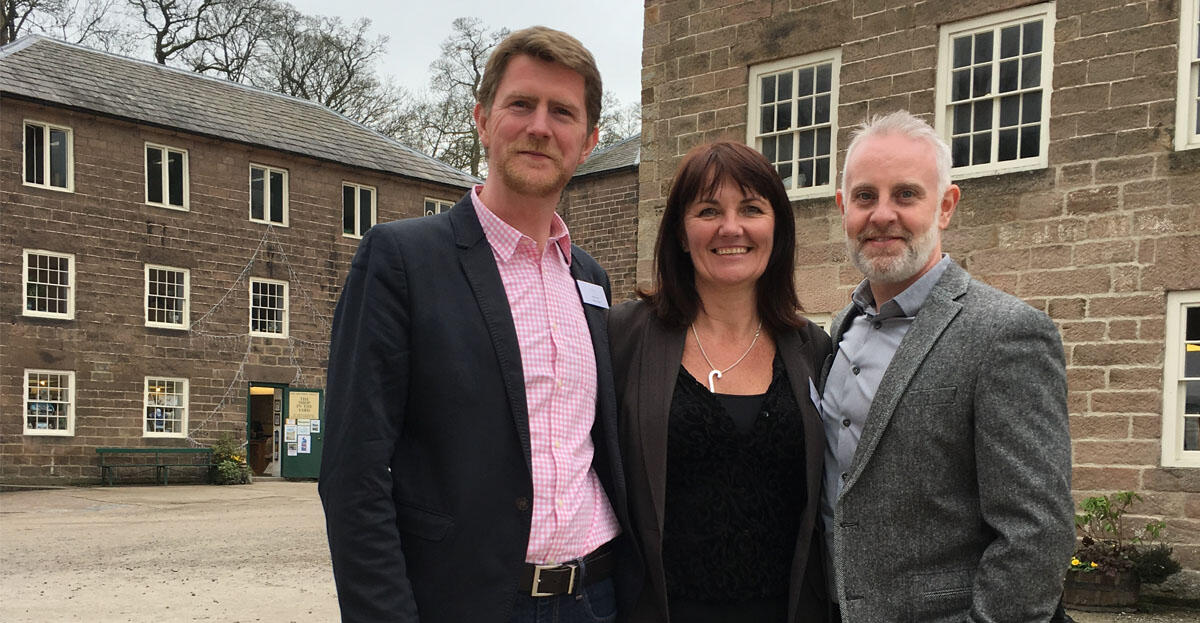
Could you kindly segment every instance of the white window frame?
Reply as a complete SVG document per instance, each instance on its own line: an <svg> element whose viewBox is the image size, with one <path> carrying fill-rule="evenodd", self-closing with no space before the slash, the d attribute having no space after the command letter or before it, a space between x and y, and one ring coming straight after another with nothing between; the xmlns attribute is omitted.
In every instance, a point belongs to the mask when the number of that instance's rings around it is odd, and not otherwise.
<svg viewBox="0 0 1200 623"><path fill-rule="evenodd" d="M76 264L74 254L67 254L37 249L23 249L21 307L23 316L70 320L75 319L75 306ZM55 257L68 260L67 280L67 309L66 313L58 312L48 312L28 309L28 296L30 259L32 255Z"/></svg>
<svg viewBox="0 0 1200 623"><path fill-rule="evenodd" d="M1174 148L1180 150L1200 148L1200 135L1197 131L1197 121L1200 116L1200 97L1197 92L1200 87L1200 52L1197 48L1198 24L1200 20L1200 0L1180 0L1180 33L1179 46L1175 133Z"/></svg>
<svg viewBox="0 0 1200 623"><path fill-rule="evenodd" d="M837 157L838 111L840 88L840 68L842 57L841 48L750 66L749 71L749 85L747 109L747 128L746 143L762 153L763 149L762 139L766 136L759 132L761 121L762 90L761 77L790 70L795 71L831 63L830 116L828 124L830 131L829 174L827 183L818 186L804 187L791 187L785 182L789 198L793 200L818 197L830 197L835 194L838 169ZM801 127L797 125L799 108L796 104L796 95L793 93L790 125L787 130L768 133L772 136L795 135L812 128L820 128L826 124L817 124ZM799 177L799 151L794 145L792 153L793 181Z"/></svg>
<svg viewBox="0 0 1200 623"><path fill-rule="evenodd" d="M248 181L248 212L251 222L287 227L289 218L289 173L287 169L262 164L250 163ZM270 180L270 173L282 173L282 188L283 192L281 222L270 221L270 205L271 201ZM263 195L263 218L259 219L253 217L253 173L256 168L264 170Z"/></svg>
<svg viewBox="0 0 1200 623"><path fill-rule="evenodd" d="M343 181L342 186L343 192L342 196L343 210L343 227L342 232L344 237L354 238L358 239L362 237L366 230L371 227L362 228L360 221L360 211L361 191L368 190L371 194L371 205L370 214L372 227L378 222L377 210L378 202L377 197L378 193L375 187ZM354 218L354 232L348 234L345 230L345 188L350 188L354 189L354 206L353 210Z"/></svg>
<svg viewBox="0 0 1200 623"><path fill-rule="evenodd" d="M249 283L249 327L251 336L270 338L287 338L289 334L290 298L288 281L259 278L250 278ZM257 284L281 285L283 289L282 298L283 302L282 313L282 333L277 333L258 331L254 329L255 294L253 287Z"/></svg>
<svg viewBox="0 0 1200 623"><path fill-rule="evenodd" d="M190 269L152 264L144 264L144 292L143 305L145 326L151 327L182 330L188 330L190 323ZM182 287L183 291L182 302L182 316L181 323L160 322L151 318L150 296L162 296L151 292L151 274L152 270L169 271L182 274Z"/></svg>
<svg viewBox="0 0 1200 623"><path fill-rule="evenodd" d="M22 426L24 435L35 436L74 436L76 395L75 376L75 371L39 369L25 369L23 377ZM30 429L28 425L30 399L29 396L30 374L65 375L67 380L67 392L68 396L66 401L67 417L67 427L63 429L42 429L36 428ZM35 400L32 402L50 402L47 400ZM53 401L60 403L65 401Z"/></svg>
<svg viewBox="0 0 1200 623"><path fill-rule="evenodd" d="M1163 376L1163 410L1162 465L1169 467L1200 467L1200 450L1188 451L1183 450L1185 394L1182 386L1186 378L1193 380L1197 377L1186 377L1184 364L1187 346L1185 338L1186 310L1200 307L1200 290L1167 292L1164 371ZM1200 342L1190 345L1200 347Z"/></svg>
<svg viewBox="0 0 1200 623"><path fill-rule="evenodd" d="M144 376L143 389L144 404L142 412L142 438L186 438L188 431L189 393L189 383L187 378L180 378L161 376ZM151 430L150 422L157 418L150 417L151 409L165 407L180 410L179 431L159 431ZM173 382L182 384L182 391L168 395L179 396L179 404L163 403L152 401L151 382L155 382L158 388L157 382ZM156 391L155 396L160 394Z"/></svg>
<svg viewBox="0 0 1200 623"><path fill-rule="evenodd" d="M457 202L428 197L425 196L423 206L423 215L428 216L442 213L451 209ZM429 207L430 202L434 204L434 208L432 212Z"/></svg>
<svg viewBox="0 0 1200 623"><path fill-rule="evenodd" d="M23 185L62 192L74 192L73 131L70 127L43 121L31 119L24 119L21 128L22 145L21 166L22 170L21 177ZM44 184L27 181L26 156L29 146L26 140L26 129L28 125L40 126L43 131L42 138L44 142L42 155L44 176ZM49 130L57 130L65 132L67 144L66 173L66 186L55 186L50 184L51 168L49 142Z"/></svg>
<svg viewBox="0 0 1200 623"><path fill-rule="evenodd" d="M998 162L999 138L1000 95L998 91L999 71L992 70L989 97L996 103L992 106L991 139L991 159L988 163L952 168L951 174L956 180L1021 171L1046 169L1048 165L1050 106L1053 93L1052 82L1056 6L1054 1L1019 8L942 26L939 30L938 60L935 117L935 128L948 144L952 144L953 126L949 112L953 104L951 100L951 75L953 59L952 40L956 37L988 31L995 31L992 65L997 70L999 65L1000 28L1036 19L1042 19L1042 42L1040 74L1041 104L1038 156Z"/></svg>
<svg viewBox="0 0 1200 623"><path fill-rule="evenodd" d="M156 143L146 142L143 151L143 164L145 171L145 204L180 211L188 211L190 202L190 174L189 155L187 150ZM177 205L169 202L170 177L168 164L168 152L179 153L182 157L182 205ZM155 202L151 200L149 194L151 174L149 163L146 159L146 152L151 149L158 149L162 155L160 176L162 193L162 202Z"/></svg>

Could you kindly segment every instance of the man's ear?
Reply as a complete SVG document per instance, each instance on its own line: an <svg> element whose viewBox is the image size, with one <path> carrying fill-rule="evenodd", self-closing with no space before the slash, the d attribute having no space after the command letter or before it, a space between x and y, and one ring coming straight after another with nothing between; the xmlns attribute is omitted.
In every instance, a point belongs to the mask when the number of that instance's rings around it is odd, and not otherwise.
<svg viewBox="0 0 1200 623"><path fill-rule="evenodd" d="M938 223L940 229L946 229L956 208L961 192L957 185L951 184L943 195L942 200L939 206Z"/></svg>
<svg viewBox="0 0 1200 623"><path fill-rule="evenodd" d="M585 147L582 151L577 166L585 161L598 143L598 125L591 130L591 131L585 143Z"/></svg>
<svg viewBox="0 0 1200 623"><path fill-rule="evenodd" d="M477 102L473 110L473 116L481 143L486 149L489 145L490 139L487 128L488 117L486 112L481 103Z"/></svg>

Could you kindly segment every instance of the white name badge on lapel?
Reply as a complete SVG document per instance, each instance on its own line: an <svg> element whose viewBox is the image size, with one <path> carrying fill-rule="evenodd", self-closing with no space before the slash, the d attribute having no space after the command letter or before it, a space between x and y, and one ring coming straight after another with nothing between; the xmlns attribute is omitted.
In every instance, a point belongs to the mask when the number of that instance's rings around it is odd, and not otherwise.
<svg viewBox="0 0 1200 623"><path fill-rule="evenodd" d="M810 400L816 408L820 416L824 417L823 407L820 395L811 377L809 377L808 382L810 393Z"/></svg>
<svg viewBox="0 0 1200 623"><path fill-rule="evenodd" d="M583 302L603 309L608 309L609 305L603 288L599 285L581 280L577 280L578 286Z"/></svg>

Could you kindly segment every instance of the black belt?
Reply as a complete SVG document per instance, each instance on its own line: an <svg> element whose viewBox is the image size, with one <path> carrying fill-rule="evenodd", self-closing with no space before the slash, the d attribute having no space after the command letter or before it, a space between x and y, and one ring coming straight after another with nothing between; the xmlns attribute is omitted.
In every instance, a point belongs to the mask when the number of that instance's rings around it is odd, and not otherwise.
<svg viewBox="0 0 1200 623"><path fill-rule="evenodd" d="M530 563L524 563L518 588L519 594L525 594L535 597L542 597L577 593L580 588L611 577L616 565L616 556L607 542L583 558L554 565L537 565Z"/></svg>

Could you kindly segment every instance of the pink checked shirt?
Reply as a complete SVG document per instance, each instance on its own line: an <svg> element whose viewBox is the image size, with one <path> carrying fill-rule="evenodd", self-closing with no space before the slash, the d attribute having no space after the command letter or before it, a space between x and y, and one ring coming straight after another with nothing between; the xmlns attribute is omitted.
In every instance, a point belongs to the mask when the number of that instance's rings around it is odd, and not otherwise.
<svg viewBox="0 0 1200 623"><path fill-rule="evenodd" d="M597 377L593 346L575 281L569 272L570 240L565 224L555 213L547 246L539 252L534 241L500 219L483 204L478 195L483 186L475 186L471 195L475 210L494 255L512 313L519 344L528 407L534 491L532 525L525 561L538 564L557 563L582 557L616 536L621 531L604 489L591 466L594 450L590 434L596 411Z"/></svg>

